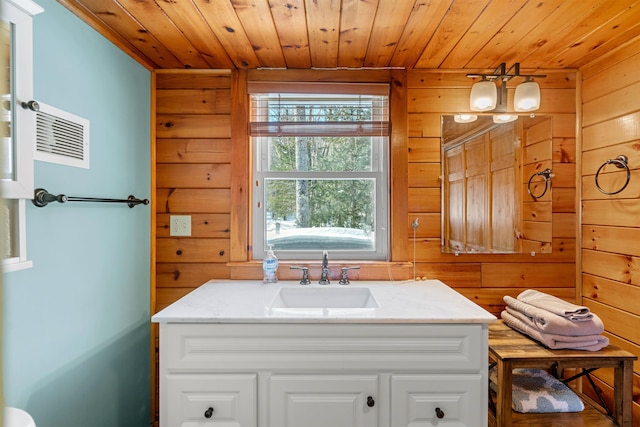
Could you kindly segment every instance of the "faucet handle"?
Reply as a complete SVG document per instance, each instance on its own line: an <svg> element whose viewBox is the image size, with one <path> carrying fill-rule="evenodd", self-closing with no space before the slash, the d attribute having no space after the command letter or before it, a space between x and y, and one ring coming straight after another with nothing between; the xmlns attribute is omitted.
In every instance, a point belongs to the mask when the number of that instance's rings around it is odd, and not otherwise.
<svg viewBox="0 0 640 427"><path fill-rule="evenodd" d="M308 272L308 267L304 266L290 266L290 269L297 269L302 270L302 278L300 282L300 285L309 285L310 283Z"/></svg>
<svg viewBox="0 0 640 427"><path fill-rule="evenodd" d="M352 267L342 267L341 269L342 275L341 273L341 278L339 282L340 285L348 285L350 282L347 275L347 271L350 270L356 269L360 269L360 267L358 266L354 266Z"/></svg>

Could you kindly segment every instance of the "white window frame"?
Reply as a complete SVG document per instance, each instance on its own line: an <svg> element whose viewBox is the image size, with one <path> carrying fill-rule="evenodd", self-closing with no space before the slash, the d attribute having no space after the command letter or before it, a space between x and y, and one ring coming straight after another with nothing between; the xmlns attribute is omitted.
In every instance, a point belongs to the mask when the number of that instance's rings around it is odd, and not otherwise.
<svg viewBox="0 0 640 427"><path fill-rule="evenodd" d="M390 203L389 184L389 172L390 168L389 155L390 134L372 138L372 172L282 172L268 171L268 137L260 136L252 136L252 167L253 171L252 202L252 236L253 258L257 260L262 259L265 253L265 225L266 219L264 194L265 180L271 178L294 179L298 178L315 179L339 179L370 178L375 180L375 200L376 212L375 249L367 251L353 250L346 251L330 250L331 259L354 260L389 260L389 207ZM321 250L274 251L280 260L312 260L321 259ZM314 92L307 87L307 91L314 93L339 93L335 92L327 92L327 85L323 83L324 92ZM280 89L279 93L285 93ZM252 92L257 94L262 92Z"/></svg>
<svg viewBox="0 0 640 427"><path fill-rule="evenodd" d="M26 242L26 200L33 198L34 186L34 161L36 126L36 115L34 111L22 107L23 103L33 100L33 28L32 17L44 11L42 7L30 0L2 0L1 7L3 21L10 23L11 33L13 63L10 71L13 84L10 103L11 120L13 128L13 136L15 180L2 180L2 198L16 200L17 206L2 233L5 243L11 242L16 249L16 256L4 259L2 263L3 272L15 271L31 267L33 263L27 259Z"/></svg>

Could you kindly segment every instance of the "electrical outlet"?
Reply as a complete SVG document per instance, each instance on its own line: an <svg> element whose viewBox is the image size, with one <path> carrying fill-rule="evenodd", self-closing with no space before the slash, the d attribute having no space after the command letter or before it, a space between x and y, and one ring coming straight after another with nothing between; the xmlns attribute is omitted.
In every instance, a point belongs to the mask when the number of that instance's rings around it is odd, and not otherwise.
<svg viewBox="0 0 640 427"><path fill-rule="evenodd" d="M170 236L191 236L191 216L187 215L170 215Z"/></svg>

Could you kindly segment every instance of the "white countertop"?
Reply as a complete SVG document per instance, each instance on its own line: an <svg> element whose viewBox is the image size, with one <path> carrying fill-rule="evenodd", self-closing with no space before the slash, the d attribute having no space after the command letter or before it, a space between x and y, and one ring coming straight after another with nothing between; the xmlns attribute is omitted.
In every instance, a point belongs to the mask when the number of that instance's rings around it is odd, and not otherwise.
<svg viewBox="0 0 640 427"><path fill-rule="evenodd" d="M312 284L303 286L296 281L283 281L273 284L263 284L259 281L229 280L211 280L153 316L151 321L159 323L492 323L496 317L438 280L392 282L388 281L360 281L352 282L348 285L339 285L337 281L327 285ZM380 308L352 309L272 309L271 305L282 287L308 288L309 289L330 287L340 289L363 287L369 288Z"/></svg>

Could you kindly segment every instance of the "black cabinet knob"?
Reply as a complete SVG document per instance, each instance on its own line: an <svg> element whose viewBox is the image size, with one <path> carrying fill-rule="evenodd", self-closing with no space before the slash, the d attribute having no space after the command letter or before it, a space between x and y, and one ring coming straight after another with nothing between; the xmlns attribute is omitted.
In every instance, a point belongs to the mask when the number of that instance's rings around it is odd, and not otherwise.
<svg viewBox="0 0 640 427"><path fill-rule="evenodd" d="M210 407L205 411L204 416L204 417L208 419L212 417L214 411L213 407Z"/></svg>
<svg viewBox="0 0 640 427"><path fill-rule="evenodd" d="M444 418L445 414L439 407L436 407L435 410L437 418L441 419Z"/></svg>
<svg viewBox="0 0 640 427"><path fill-rule="evenodd" d="M370 407L374 407L375 403L375 401L372 396L368 396L367 399L367 406Z"/></svg>

